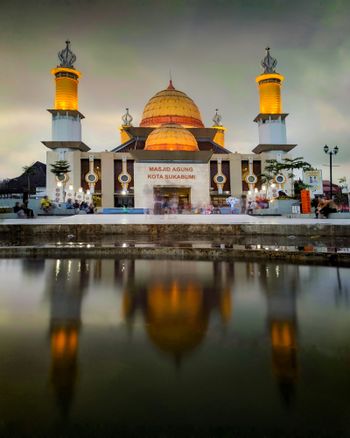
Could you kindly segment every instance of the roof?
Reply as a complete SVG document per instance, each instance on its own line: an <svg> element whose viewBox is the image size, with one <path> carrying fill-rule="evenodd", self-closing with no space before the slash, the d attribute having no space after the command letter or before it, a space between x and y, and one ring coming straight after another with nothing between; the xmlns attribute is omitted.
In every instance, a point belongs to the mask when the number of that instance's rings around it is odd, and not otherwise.
<svg viewBox="0 0 350 438"><path fill-rule="evenodd" d="M280 151L289 152L297 146L296 144L258 144L252 151L253 153L258 154L265 152L276 151Z"/></svg>
<svg viewBox="0 0 350 438"><path fill-rule="evenodd" d="M217 131L215 128L186 128L193 134L197 141L199 150L213 151L213 153L218 154L227 154L232 153L212 140L213 139ZM118 152L128 152L134 150L144 149L147 136L156 128L134 127L124 127L125 131L129 133L133 138L111 150L111 152L117 153Z"/></svg>
<svg viewBox="0 0 350 438"><path fill-rule="evenodd" d="M90 149L86 144L80 141L42 141L42 142L46 147L50 149L65 148L79 150L82 152L88 152Z"/></svg>

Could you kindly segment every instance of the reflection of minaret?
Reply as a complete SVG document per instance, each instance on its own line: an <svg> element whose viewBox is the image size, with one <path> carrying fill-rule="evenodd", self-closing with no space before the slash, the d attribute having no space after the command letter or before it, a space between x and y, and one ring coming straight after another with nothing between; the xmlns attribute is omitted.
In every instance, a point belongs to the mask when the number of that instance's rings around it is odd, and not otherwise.
<svg viewBox="0 0 350 438"><path fill-rule="evenodd" d="M62 414L67 415L74 395L74 388L78 370L77 359L80 325L81 327L81 305L83 296L83 292L88 282L88 266L84 260L56 260L51 274L50 285L50 298L51 304L50 327L51 351L51 379L55 392L56 398Z"/></svg>
<svg viewBox="0 0 350 438"><path fill-rule="evenodd" d="M141 309L146 324L145 328L150 340L160 350L174 358L177 365L179 365L183 357L197 348L203 340L207 331L211 312L215 309L219 310L223 324L231 318L231 301L232 265L225 263L212 263L211 275L204 280L194 272L190 277L181 272L181 263L168 261L163 263L156 277L144 279L143 283L136 286L134 279L130 285L125 283L124 292L124 313L127 321L132 321L137 310ZM186 262L186 269L190 269L191 262Z"/></svg>
<svg viewBox="0 0 350 438"><path fill-rule="evenodd" d="M290 265L261 265L261 275L262 283L265 287L267 303L267 320L272 350L272 370L277 380L281 395L287 406L290 405L294 397L298 371L297 362L297 320L296 297L296 291L298 272L298 266Z"/></svg>

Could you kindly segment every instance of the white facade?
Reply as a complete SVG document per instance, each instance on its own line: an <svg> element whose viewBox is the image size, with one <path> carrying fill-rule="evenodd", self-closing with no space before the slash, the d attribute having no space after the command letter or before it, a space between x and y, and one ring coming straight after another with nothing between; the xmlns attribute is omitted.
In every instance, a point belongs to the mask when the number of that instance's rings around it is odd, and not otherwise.
<svg viewBox="0 0 350 438"><path fill-rule="evenodd" d="M260 119L258 122L259 140L259 144L287 144L286 127L285 120L282 120L280 116L278 119L274 119L270 118L265 120Z"/></svg>
<svg viewBox="0 0 350 438"><path fill-rule="evenodd" d="M210 203L210 196L209 191L210 177L209 164L183 163L172 164L167 162L161 163L134 163L134 185L135 207L153 209L155 200L154 197L154 192L157 188L164 187L181 187L190 189L190 203L195 207L201 207Z"/></svg>

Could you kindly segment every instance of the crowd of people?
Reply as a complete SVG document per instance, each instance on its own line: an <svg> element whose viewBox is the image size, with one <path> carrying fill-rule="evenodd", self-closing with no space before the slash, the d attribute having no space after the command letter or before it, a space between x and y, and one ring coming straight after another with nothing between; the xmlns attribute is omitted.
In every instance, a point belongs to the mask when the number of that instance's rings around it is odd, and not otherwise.
<svg viewBox="0 0 350 438"><path fill-rule="evenodd" d="M175 195L171 197L163 197L159 194L155 194L153 214L187 214L191 213L202 214L222 214L225 208L216 203L195 207L190 204L187 198L180 198ZM244 195L240 199L236 198L231 198L229 203L231 213L252 214L258 209L269 208L269 200L263 197L257 197L254 199L247 199ZM333 199L328 199L324 196L318 196L311 201L311 205L314 209L316 218L328 218L330 214L338 211L338 207ZM74 214L94 214L96 211L94 204L76 200L69 199L62 206L68 210L74 210ZM35 218L33 210L28 207L28 201L21 202L16 202L13 210L19 218ZM57 207L46 195L40 200L40 208L46 215L51 213Z"/></svg>
<svg viewBox="0 0 350 438"><path fill-rule="evenodd" d="M84 201L80 202L77 200L73 201L72 199L68 199L65 205L67 209L74 209L76 214L78 214L82 212L88 214L94 214L95 212L95 207L93 203L88 204L88 203Z"/></svg>
<svg viewBox="0 0 350 438"><path fill-rule="evenodd" d="M93 203L88 203L84 201L80 202L78 200L72 201L72 199L68 199L66 203L59 208L65 208L68 210L74 209L75 214L81 214L79 213L88 214L95 214L96 209ZM16 202L13 208L13 212L17 214L17 217L22 219L27 218L33 218L35 217L33 209L28 208L28 201L22 203ZM46 214L52 214L55 208L57 208L56 204L49 199L48 196L44 196L40 202L40 209Z"/></svg>

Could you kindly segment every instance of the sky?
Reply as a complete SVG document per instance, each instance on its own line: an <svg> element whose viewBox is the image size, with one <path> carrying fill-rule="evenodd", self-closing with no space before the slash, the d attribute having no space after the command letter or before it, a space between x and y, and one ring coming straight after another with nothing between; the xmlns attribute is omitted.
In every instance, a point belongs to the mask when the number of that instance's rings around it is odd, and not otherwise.
<svg viewBox="0 0 350 438"><path fill-rule="evenodd" d="M226 130L226 148L248 154L258 143L258 129L253 120L259 112L258 95L255 78L262 70L260 64L267 46L271 46L271 54L278 60L277 71L285 76L282 92L283 111L290 114L286 120L288 143L298 144L293 156L302 156L313 165L322 168L325 179L329 176L328 158L323 151L323 145L340 146L334 169L335 178L350 175L350 41L350 0L132 0L0 0L0 179L18 176L22 171L22 167L38 160L45 162L45 148L41 141L51 139L51 115L45 110L54 106L54 80L49 71L58 64L57 52L65 47L65 39L71 39L71 48L78 58L74 66L82 72L79 88L79 110L87 117L82 121L83 141L94 151L110 150L120 144L119 128L125 108L129 106L135 125L139 124L145 104L154 94L167 86L170 71L176 88L187 93L199 106L205 126L211 126L215 109L219 108Z"/></svg>

